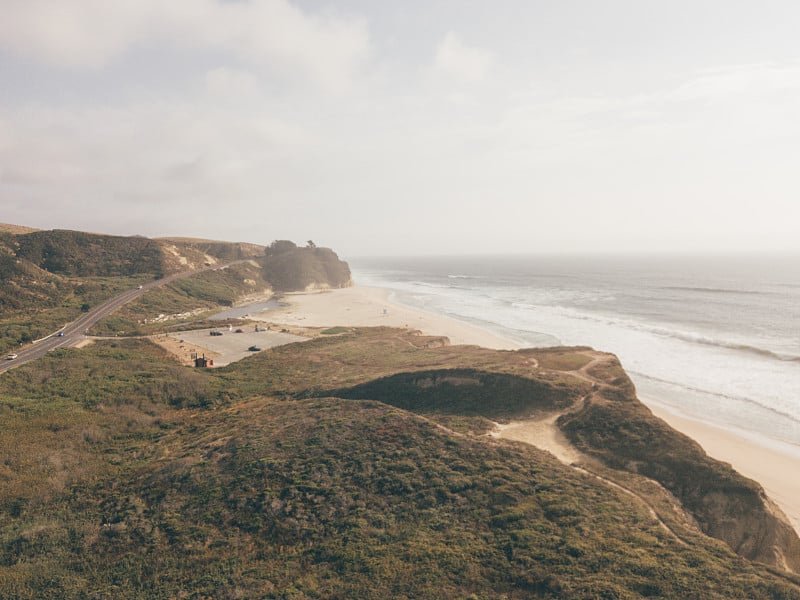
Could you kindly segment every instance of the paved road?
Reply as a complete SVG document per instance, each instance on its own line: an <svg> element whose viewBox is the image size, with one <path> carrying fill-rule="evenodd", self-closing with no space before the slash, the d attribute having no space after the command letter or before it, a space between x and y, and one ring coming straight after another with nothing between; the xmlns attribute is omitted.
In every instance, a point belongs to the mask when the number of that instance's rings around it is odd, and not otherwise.
<svg viewBox="0 0 800 600"><path fill-rule="evenodd" d="M139 288L135 288L124 292L95 307L70 324L59 330L64 335L59 337L56 332L49 336L26 346L18 350L11 350L0 359L0 374L4 372L36 359L43 357L46 353L57 348L66 347L75 347L85 340L85 332L102 319L108 316L125 304L137 298L150 289L165 285L177 279L187 277L205 271L218 269L248 261L250 259L243 259L211 267L172 274L161 279L146 283ZM18 358L6 361L5 356L16 352Z"/></svg>

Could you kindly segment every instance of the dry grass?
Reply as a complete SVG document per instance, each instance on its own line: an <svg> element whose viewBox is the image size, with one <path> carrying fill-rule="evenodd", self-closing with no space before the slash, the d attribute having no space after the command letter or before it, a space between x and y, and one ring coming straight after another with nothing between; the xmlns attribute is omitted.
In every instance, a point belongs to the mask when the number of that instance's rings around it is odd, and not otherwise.
<svg viewBox="0 0 800 600"><path fill-rule="evenodd" d="M25 226L2 223L0 223L0 231L10 233L16 235L34 232L37 231L42 231L39 229Z"/></svg>

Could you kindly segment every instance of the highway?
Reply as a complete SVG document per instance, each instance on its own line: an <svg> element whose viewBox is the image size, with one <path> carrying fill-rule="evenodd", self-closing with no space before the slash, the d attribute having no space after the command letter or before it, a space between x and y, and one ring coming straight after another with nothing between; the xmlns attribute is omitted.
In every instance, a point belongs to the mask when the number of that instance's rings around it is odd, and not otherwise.
<svg viewBox="0 0 800 600"><path fill-rule="evenodd" d="M34 360L41 358L48 352L57 348L77 346L86 339L85 333L97 322L113 313L125 304L139 297L148 290L165 285L177 279L187 277L204 271L220 269L232 265L246 262L250 259L244 259L197 270L175 273L160 279L144 284L139 288L130 289L116 296L93 308L76 320L45 338L36 341L17 350L10 350L0 358L0 374ZM11 354L17 354L16 358L12 360L5 359ZM58 336L59 332L63 332L63 336Z"/></svg>

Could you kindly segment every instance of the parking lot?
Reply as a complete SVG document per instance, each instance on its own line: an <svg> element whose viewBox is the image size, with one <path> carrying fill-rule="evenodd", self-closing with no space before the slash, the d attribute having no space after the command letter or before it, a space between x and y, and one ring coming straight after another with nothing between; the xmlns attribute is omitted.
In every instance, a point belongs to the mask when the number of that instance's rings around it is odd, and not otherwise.
<svg viewBox="0 0 800 600"><path fill-rule="evenodd" d="M242 332L229 331L225 328L207 329L181 332L169 335L171 339L179 343L179 356L184 362L188 362L191 353L196 352L214 360L214 366L224 366L256 353L247 349L253 345L263 350L268 348L296 342L306 341L308 338L296 335L274 331L255 330L254 326L242 327ZM219 336L212 336L210 331L219 331L223 334Z"/></svg>

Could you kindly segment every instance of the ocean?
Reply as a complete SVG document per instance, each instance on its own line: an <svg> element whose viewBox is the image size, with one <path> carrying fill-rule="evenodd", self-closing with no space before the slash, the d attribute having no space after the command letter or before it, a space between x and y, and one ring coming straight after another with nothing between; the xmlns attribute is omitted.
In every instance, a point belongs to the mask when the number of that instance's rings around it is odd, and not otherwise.
<svg viewBox="0 0 800 600"><path fill-rule="evenodd" d="M355 283L391 289L393 301L469 322L529 346L584 345L617 354L644 401L651 400L676 413L737 431L767 444L780 444L800 453L800 257L536 257L470 257L349 259Z"/></svg>

